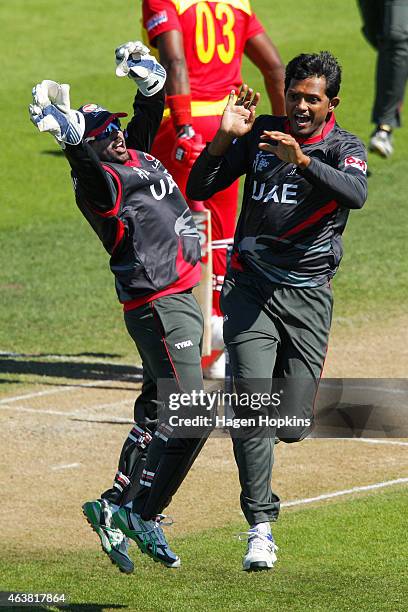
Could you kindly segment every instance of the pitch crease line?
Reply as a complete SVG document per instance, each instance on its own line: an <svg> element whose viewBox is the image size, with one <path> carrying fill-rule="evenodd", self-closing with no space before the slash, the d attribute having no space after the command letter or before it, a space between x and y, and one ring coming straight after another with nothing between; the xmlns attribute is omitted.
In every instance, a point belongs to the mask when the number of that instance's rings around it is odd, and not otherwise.
<svg viewBox="0 0 408 612"><path fill-rule="evenodd" d="M95 422L104 422L107 420L118 423L129 424L134 423L134 421L128 418L123 417L119 417L116 415L96 415L91 413L75 412L64 412L53 410L38 409L32 408L27 408L20 406L13 406L1 405L0 410L12 410L15 412L24 412L36 414L46 414L65 417L73 417L82 420L91 420Z"/></svg>
<svg viewBox="0 0 408 612"><path fill-rule="evenodd" d="M408 442L405 442L397 440L384 439L364 438L359 438L330 438L330 440L338 441L355 442L360 442L372 444L380 444L400 446L408 446ZM311 436L303 441L312 440L323 440L328 438L323 438L315 437Z"/></svg>
<svg viewBox="0 0 408 612"><path fill-rule="evenodd" d="M370 391L378 393L390 394L407 395L408 393L408 389L392 388L383 387L366 385L356 385L344 388L343 383L331 383L325 382L325 379L323 379L319 386L322 390L327 389L342 389L345 391Z"/></svg>
<svg viewBox="0 0 408 612"><path fill-rule="evenodd" d="M389 445L404 446L408 446L408 442L389 440L378 439L358 438L344 438L345 440L350 441L354 441L372 444L382 444Z"/></svg>
<svg viewBox="0 0 408 612"><path fill-rule="evenodd" d="M400 484L408 484L408 477L406 478L401 478L393 480L376 483L369 485L361 486L320 495L315 497L300 499L282 503L280 507L292 507L312 503L346 495L392 486Z"/></svg>
<svg viewBox="0 0 408 612"><path fill-rule="evenodd" d="M69 469L73 469L78 468L82 465L79 463L73 463L69 464L66 464L51 466L51 469L54 471Z"/></svg>
<svg viewBox="0 0 408 612"><path fill-rule="evenodd" d="M140 370L141 366L125 363L118 361L111 361L101 358L82 358L65 355L53 354L40 355L19 353L15 353L7 351L0 351L0 357L14 357L24 359L36 358L46 361L60 361L69 363L86 364L94 364L112 366L116 366L133 369ZM134 376L140 375L137 371Z"/></svg>
<svg viewBox="0 0 408 612"><path fill-rule="evenodd" d="M0 400L0 404L6 404L17 401L22 401L36 397L72 391L79 388L84 388L96 386L100 386L109 382L117 382L113 380L101 380L99 381L94 381L90 383L83 383L75 385L62 387L58 387L57 389L49 389L42 391L27 394L18 396L7 397Z"/></svg>

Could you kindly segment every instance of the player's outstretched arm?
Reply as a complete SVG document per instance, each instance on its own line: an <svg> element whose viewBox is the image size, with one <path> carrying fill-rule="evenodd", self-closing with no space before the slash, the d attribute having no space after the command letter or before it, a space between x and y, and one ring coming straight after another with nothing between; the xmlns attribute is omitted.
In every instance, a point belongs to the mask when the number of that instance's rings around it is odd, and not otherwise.
<svg viewBox="0 0 408 612"><path fill-rule="evenodd" d="M207 200L215 193L223 190L233 183L236 179L247 171L246 145L244 136L250 132L255 120L255 110L260 98L260 93L254 93L245 83L241 89L236 100L234 91L232 91L222 117L220 127L212 142L201 154L192 167L187 184L187 196L193 199ZM240 139L234 145L230 155L227 149L236 138Z"/></svg>
<svg viewBox="0 0 408 612"><path fill-rule="evenodd" d="M241 137L250 132L254 123L256 115L256 107L260 99L260 94L254 91L245 84L243 84L235 101L235 90L231 91L228 102L224 110L219 128L213 140L209 145L208 150L211 155L218 156L222 156L226 151L234 139Z"/></svg>
<svg viewBox="0 0 408 612"><path fill-rule="evenodd" d="M75 189L80 190L85 194L88 202L92 203L93 208L104 211L110 210L113 206L116 196L114 189L102 167L100 161L89 145L83 142L85 127L84 115L80 112L70 108L69 85L49 80L44 80L33 88L32 92L33 100L29 108L30 119L39 131L51 134L64 150L65 156L72 169L75 180Z"/></svg>
<svg viewBox="0 0 408 612"><path fill-rule="evenodd" d="M127 127L126 145L130 148L141 150L145 152L149 152L163 116L164 104L164 87L166 80L166 70L150 53L150 49L139 41L129 41L121 45L115 50L116 76L130 78L136 85L138 89L133 105L134 115Z"/></svg>
<svg viewBox="0 0 408 612"><path fill-rule="evenodd" d="M267 34L264 32L248 39L244 51L247 56L261 72L263 76L266 90L270 101L273 114L279 116L285 115L284 81L285 77L285 67L277 49Z"/></svg>

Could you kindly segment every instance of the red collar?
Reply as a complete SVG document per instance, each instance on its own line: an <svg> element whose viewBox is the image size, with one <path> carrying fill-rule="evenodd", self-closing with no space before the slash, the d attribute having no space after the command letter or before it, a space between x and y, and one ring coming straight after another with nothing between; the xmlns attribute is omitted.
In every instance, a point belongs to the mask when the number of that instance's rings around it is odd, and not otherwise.
<svg viewBox="0 0 408 612"><path fill-rule="evenodd" d="M286 117L284 127L286 133L290 133L296 140L300 144L311 144L316 143L324 139L328 134L334 127L335 123L335 117L334 113L330 113L329 119L326 123L321 134L313 137L304 139L299 137L294 136L291 131L289 122Z"/></svg>
<svg viewBox="0 0 408 612"><path fill-rule="evenodd" d="M141 165L140 160L138 154L135 150L131 149L127 149L130 157L130 159L124 163L125 166L132 167L140 167Z"/></svg>

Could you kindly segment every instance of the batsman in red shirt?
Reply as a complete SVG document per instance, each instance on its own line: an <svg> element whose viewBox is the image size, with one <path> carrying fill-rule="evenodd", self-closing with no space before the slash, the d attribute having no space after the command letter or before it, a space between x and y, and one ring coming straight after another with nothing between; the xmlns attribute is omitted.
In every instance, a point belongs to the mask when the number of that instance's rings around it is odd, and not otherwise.
<svg viewBox="0 0 408 612"><path fill-rule="evenodd" d="M149 43L158 50L161 62L167 70L166 99L167 103L162 123L153 145L152 153L168 168L184 195L187 179L192 165L207 141L212 140L219 126L221 116L231 90L237 91L242 83L241 66L244 53L262 73L274 115L284 115L284 68L279 53L253 12L249 0L204 1L200 0L143 0L143 25L147 32ZM204 358L204 373L209 378L224 377L222 326L222 318L219 306L219 298L226 267L226 249L213 250L213 312L212 323L213 351L210 358ZM211 211L213 241L234 236L237 209L238 181L203 203ZM186 199L192 210L199 210L203 204Z"/></svg>

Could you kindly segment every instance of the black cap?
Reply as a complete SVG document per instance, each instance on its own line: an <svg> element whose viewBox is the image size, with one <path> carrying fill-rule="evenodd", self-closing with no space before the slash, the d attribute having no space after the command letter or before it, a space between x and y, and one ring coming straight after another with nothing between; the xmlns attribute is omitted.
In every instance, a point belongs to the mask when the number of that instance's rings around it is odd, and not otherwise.
<svg viewBox="0 0 408 612"><path fill-rule="evenodd" d="M115 118L126 117L128 113L113 113L102 107L96 104L89 103L80 107L78 111L84 115L85 121L85 127L84 138L89 138L94 137L103 132L105 129Z"/></svg>

